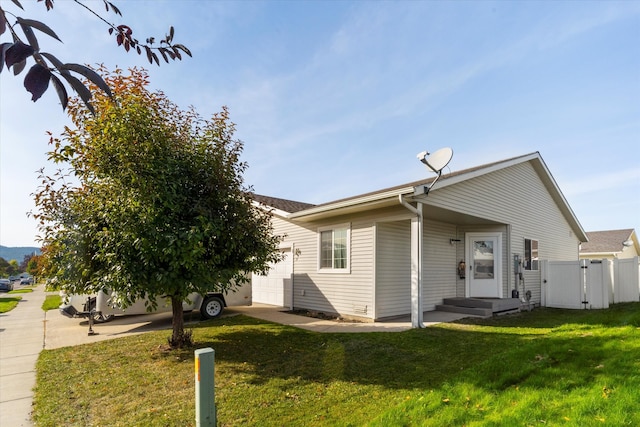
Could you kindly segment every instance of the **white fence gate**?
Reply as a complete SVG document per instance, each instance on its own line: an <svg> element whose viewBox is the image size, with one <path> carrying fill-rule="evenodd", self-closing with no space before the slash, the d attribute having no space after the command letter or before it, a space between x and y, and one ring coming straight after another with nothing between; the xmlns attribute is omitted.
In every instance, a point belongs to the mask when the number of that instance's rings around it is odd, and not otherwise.
<svg viewBox="0 0 640 427"><path fill-rule="evenodd" d="M612 301L616 303L621 302L640 301L640 287L636 284L640 283L640 266L639 257L635 257L633 258L614 260L614 282L615 290Z"/></svg>
<svg viewBox="0 0 640 427"><path fill-rule="evenodd" d="M543 306L559 308L582 308L581 302L584 298L584 288L581 271L578 261L542 261L541 265L542 285L542 300L541 302Z"/></svg>
<svg viewBox="0 0 640 427"><path fill-rule="evenodd" d="M614 260L546 261L541 261L542 287L542 305L548 307L578 309L583 308L591 308L595 309L606 308L612 303L640 301L640 257L630 258L631 259Z"/></svg>

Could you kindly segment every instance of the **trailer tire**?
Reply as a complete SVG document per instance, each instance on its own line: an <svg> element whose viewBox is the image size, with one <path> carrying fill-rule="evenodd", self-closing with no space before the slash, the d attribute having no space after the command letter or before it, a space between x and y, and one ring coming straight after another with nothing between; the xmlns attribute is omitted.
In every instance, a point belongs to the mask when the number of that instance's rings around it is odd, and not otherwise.
<svg viewBox="0 0 640 427"><path fill-rule="evenodd" d="M114 314L106 315L105 315L101 312L95 311L96 307L96 298L92 298L90 308L91 314L93 317L93 322L96 323L105 323L110 321L114 319L115 315Z"/></svg>
<svg viewBox="0 0 640 427"><path fill-rule="evenodd" d="M203 318L207 320L213 319L219 317L223 311L224 307L224 303L222 299L216 296L207 296L204 300L201 306L200 311Z"/></svg>
<svg viewBox="0 0 640 427"><path fill-rule="evenodd" d="M105 315L100 312L95 312L94 311L93 316L94 323L105 323L110 321L114 319L115 315L113 314Z"/></svg>

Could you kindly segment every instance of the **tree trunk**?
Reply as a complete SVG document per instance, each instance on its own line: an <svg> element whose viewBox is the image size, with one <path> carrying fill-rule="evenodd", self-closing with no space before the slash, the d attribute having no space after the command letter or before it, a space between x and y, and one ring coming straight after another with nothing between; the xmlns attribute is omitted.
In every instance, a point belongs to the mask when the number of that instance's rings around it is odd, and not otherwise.
<svg viewBox="0 0 640 427"><path fill-rule="evenodd" d="M184 328L184 315L181 298L175 296L171 296L172 314L172 335L169 342L172 348L180 348L192 345L192 340L191 333L185 333Z"/></svg>

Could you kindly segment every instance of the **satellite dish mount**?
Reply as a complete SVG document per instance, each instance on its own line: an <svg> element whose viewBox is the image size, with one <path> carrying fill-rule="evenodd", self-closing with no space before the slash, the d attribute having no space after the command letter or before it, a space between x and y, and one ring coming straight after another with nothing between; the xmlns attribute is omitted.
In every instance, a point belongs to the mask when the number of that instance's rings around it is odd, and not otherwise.
<svg viewBox="0 0 640 427"><path fill-rule="evenodd" d="M431 153L424 151L418 154L417 158L433 172L437 174L436 178L428 185L424 187L425 194L428 194L430 190L440 178L442 171L448 164L451 160L453 155L453 149L446 147Z"/></svg>

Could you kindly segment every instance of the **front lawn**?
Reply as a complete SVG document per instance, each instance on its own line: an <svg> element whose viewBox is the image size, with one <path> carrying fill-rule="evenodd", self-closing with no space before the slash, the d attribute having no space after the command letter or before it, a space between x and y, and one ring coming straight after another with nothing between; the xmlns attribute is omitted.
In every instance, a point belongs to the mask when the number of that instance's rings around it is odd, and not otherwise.
<svg viewBox="0 0 640 427"><path fill-rule="evenodd" d="M50 295L46 295L45 300L43 303L42 308L43 311L56 310L60 307L62 300L62 299L59 294L52 294Z"/></svg>
<svg viewBox="0 0 640 427"><path fill-rule="evenodd" d="M33 290L29 288L23 288L21 289L15 289L5 294L6 295L12 295L10 296L4 296L0 297L0 313L6 313L14 309L22 299L22 297L16 294L31 293Z"/></svg>
<svg viewBox="0 0 640 427"><path fill-rule="evenodd" d="M300 426L374 426L574 425L640 425L640 308L640 304L621 304L599 312L544 309L481 321L470 321L396 333L323 334L305 331L241 316L200 323L192 330L198 348L211 347L216 351L216 399L219 425ZM165 351L168 330L82 346L42 351L37 365L34 416L38 426L195 426L193 350Z"/></svg>
<svg viewBox="0 0 640 427"><path fill-rule="evenodd" d="M7 293L12 294L17 294L32 293L34 289L26 287L28 288L25 288L15 289Z"/></svg>
<svg viewBox="0 0 640 427"><path fill-rule="evenodd" d="M16 307L22 298L21 296L2 296L0 299L0 313L6 313L10 311ZM13 291L9 291L8 295L11 295Z"/></svg>

